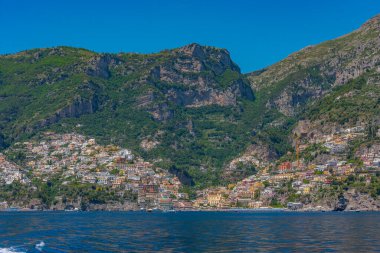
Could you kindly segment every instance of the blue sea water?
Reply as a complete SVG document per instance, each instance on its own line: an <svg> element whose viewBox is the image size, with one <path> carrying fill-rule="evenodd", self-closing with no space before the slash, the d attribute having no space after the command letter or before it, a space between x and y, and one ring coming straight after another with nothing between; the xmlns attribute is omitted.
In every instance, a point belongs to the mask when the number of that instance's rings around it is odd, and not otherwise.
<svg viewBox="0 0 380 253"><path fill-rule="evenodd" d="M380 213L371 212L367 213L308 213L286 212L186 212L164 213L126 212L0 212L0 253L8 252L380 252Z"/></svg>

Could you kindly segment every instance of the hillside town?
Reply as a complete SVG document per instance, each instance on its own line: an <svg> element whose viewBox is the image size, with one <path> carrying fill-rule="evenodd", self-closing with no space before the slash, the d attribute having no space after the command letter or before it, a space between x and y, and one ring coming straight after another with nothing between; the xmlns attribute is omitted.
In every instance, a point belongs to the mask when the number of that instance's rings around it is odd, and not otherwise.
<svg viewBox="0 0 380 253"><path fill-rule="evenodd" d="M229 208L233 207L256 208L284 207L294 210L302 209L317 210L330 210L323 202L311 198L321 192L333 189L334 185L339 185L350 179L358 180L367 186L378 180L380 172L380 146L378 142L357 150L355 154L355 159L347 160L347 152L351 141L367 136L363 125L350 128L342 129L331 134L321 134L317 131L313 132L308 132L301 128L296 134L295 149L296 155L288 155L285 161L278 161L274 163L263 163L255 157L243 156L235 162L244 164L251 163L259 168L258 173L242 180L235 184L203 190L197 193L197 198L194 202L194 206L198 208ZM380 210L380 203L378 199L379 191L378 189L367 207L368 210ZM309 154L313 146L312 152L324 155L322 160L317 157L311 161L306 161L305 157ZM376 137L380 137L379 130Z"/></svg>
<svg viewBox="0 0 380 253"><path fill-rule="evenodd" d="M150 210L156 209L167 210L213 210L239 208L259 209L264 208L287 208L293 210L328 210L328 207L314 197L320 193L347 181L350 177L354 177L365 185L369 185L379 176L380 168L380 145L375 143L373 145L358 149L355 154L356 160L347 160L345 152L350 141L365 136L364 128L354 127L329 135L315 135L310 139L302 132L298 134L305 139L298 138L296 144L296 156L290 154L283 159L272 163L260 163L263 167L259 168L257 173L233 184L205 189L196 191L196 198L190 200L188 194L183 192L180 180L166 170L160 168L134 155L131 150L112 145L104 146L97 144L96 140L75 133L67 134L58 134L51 132L45 132L41 138L16 144L4 154L0 154L0 183L4 185L10 185L15 182L29 186L33 185L32 181L36 179L47 182L55 175L59 175L64 185L74 181L99 187L107 187L115 191L118 196L122 197L126 194L135 196L135 210L139 209ZM323 150L324 158L329 157L323 162L314 162L319 160L306 161L305 157L310 147L317 144ZM1 207L8 208L12 205L0 199ZM373 200L368 208L375 208L379 203ZM246 163L248 158L243 156L238 162ZM252 157L253 164L257 165L256 158Z"/></svg>
<svg viewBox="0 0 380 253"><path fill-rule="evenodd" d="M187 194L180 192L181 184L177 177L170 174L165 170L155 167L150 163L134 156L130 150L111 145L105 146L98 145L94 139L86 139L83 135L73 134L57 134L48 131L40 141L32 141L15 144L8 155L16 154L22 158L24 167L7 160L4 154L0 154L0 175L1 183L9 185L16 181L22 184L31 184L31 178L37 178L46 182L54 175L59 175L63 180L62 185L74 180L84 184L91 184L100 186L109 187L122 196L126 191L136 196L139 208L159 208L167 211L177 206L189 206Z"/></svg>

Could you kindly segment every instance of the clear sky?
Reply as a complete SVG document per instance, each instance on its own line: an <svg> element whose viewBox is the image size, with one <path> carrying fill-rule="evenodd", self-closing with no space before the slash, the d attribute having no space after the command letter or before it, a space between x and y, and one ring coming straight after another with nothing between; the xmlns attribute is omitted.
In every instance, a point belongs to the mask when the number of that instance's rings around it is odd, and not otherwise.
<svg viewBox="0 0 380 253"><path fill-rule="evenodd" d="M233 59L241 68L243 72L253 71L269 65L306 46L315 44L347 33L357 28L368 19L380 12L380 0L374 0L244 0L101 0L82 1L78 0L0 0L0 54L11 53L27 49L63 45L85 48L99 52L133 52L148 53L181 46L192 42L226 48L230 51Z"/></svg>

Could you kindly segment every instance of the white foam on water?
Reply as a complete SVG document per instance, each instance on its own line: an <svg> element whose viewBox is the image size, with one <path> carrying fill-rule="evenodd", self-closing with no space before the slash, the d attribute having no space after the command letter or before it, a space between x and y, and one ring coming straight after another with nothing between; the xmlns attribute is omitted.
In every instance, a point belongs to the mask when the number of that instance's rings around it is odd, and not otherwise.
<svg viewBox="0 0 380 253"><path fill-rule="evenodd" d="M46 244L42 241L38 243L35 245L35 247L36 249L41 252L43 248L45 245Z"/></svg>
<svg viewBox="0 0 380 253"><path fill-rule="evenodd" d="M16 248L12 247L8 248L0 248L0 253L26 253L26 251L21 251Z"/></svg>

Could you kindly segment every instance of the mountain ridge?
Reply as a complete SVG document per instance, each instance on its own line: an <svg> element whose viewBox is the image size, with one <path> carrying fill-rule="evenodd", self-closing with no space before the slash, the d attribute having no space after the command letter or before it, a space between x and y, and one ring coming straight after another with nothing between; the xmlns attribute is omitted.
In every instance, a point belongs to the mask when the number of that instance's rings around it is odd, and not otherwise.
<svg viewBox="0 0 380 253"><path fill-rule="evenodd" d="M183 141L198 142L198 139L208 138L209 127L219 135L217 128L222 128L216 144L203 143L215 150L225 135L234 124L232 118L238 117L242 114L239 108L244 101L254 101L254 95L239 68L231 59L227 50L195 44L191 44L172 50L166 50L150 55L122 54L97 54L86 50L67 47L25 51L15 55L0 57L1 90L3 112L0 127L5 140L10 144L21 139L27 139L41 129L46 129L52 126L63 131L81 131L83 128L86 134L91 135L95 132L99 132L98 137L105 142L110 141L108 131L114 131L119 141L123 141L145 153L150 152L152 147L145 149L149 146L141 143L155 143L170 142L171 131L187 132ZM226 109L232 117L226 121L223 127L215 126L213 117L225 118L223 114ZM178 144L175 142L162 147L166 149L168 145L174 150L179 150ZM203 119L198 115L197 111L210 115ZM75 128L77 124L85 126L81 129ZM102 120L109 123L105 129ZM186 130L194 125L195 130ZM95 123L95 129L88 130ZM241 130L234 130L237 139L237 133ZM200 133L196 130L200 124ZM200 156L206 156L201 151ZM52 106L46 107L46 103Z"/></svg>
<svg viewBox="0 0 380 253"><path fill-rule="evenodd" d="M302 50L267 68L243 75L237 64L233 62L227 50L193 43L177 48L150 54L122 53L97 53L84 49L61 46L52 48L26 50L18 53L0 56L0 143L3 148L34 136L41 131L76 132L97 138L101 143L115 142L119 145L131 147L143 157L173 171L185 172L203 187L226 181L235 181L249 175L254 168L250 165L239 169L233 160L241 155L251 157L261 162L253 162L255 169L292 151L292 131L299 120L310 117L311 112L320 115L318 111L323 109L322 105L314 106L318 101L328 101L323 99L338 88L365 76L367 83L376 79L379 71L380 56L378 52L380 45L380 16L377 15L350 34ZM371 82L366 88L370 90L375 88Z"/></svg>

